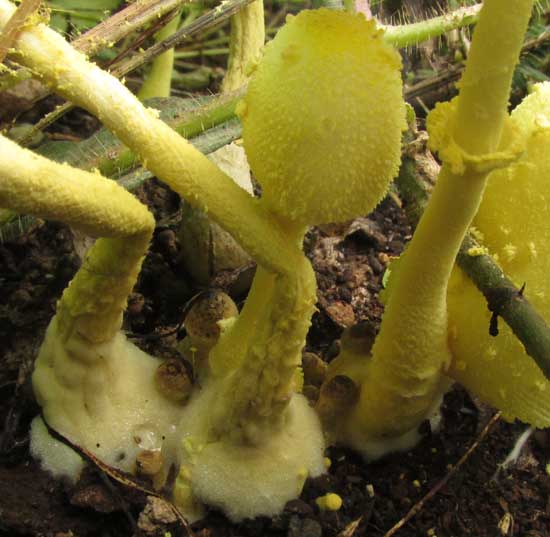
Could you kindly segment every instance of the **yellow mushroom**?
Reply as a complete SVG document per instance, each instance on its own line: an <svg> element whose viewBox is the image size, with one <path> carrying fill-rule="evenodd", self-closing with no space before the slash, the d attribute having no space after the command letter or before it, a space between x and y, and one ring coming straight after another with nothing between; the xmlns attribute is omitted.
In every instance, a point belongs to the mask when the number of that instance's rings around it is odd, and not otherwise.
<svg viewBox="0 0 550 537"><path fill-rule="evenodd" d="M489 172L504 167L518 159L524 148L524 139L518 130L510 129L504 148L500 146L501 131L508 121L507 106L511 80L533 4L532 0L519 0L509 5L497 0L485 0L476 29L457 101L436 107L427 120L431 147L438 151L444 164L427 208L407 249L392 271L383 321L371 353L366 349L362 352L344 342L340 356L331 365L327 378L337 375L347 375L362 387L358 403L336 433L338 438L370 457L377 457L389 451L407 449L418 440L417 427L437 408L449 381L445 374L451 365L446 298L449 279L459 247L479 206Z"/></svg>
<svg viewBox="0 0 550 537"><path fill-rule="evenodd" d="M474 224L483 235L483 242L492 254L498 255L499 262L505 273L519 286L526 282L525 294L541 315L550 320L550 245L548 241L548 218L550 206L549 184L550 170L550 83L536 85L533 92L511 114L512 124L528 139L525 155L509 168L492 173ZM548 427L550 423L550 384L523 348L508 326L501 322L498 337L489 336L490 313L482 295L459 269L455 269L448 293L450 337L450 346L454 357L449 374L484 400L503 411L504 416L510 419L518 418L539 427Z"/></svg>

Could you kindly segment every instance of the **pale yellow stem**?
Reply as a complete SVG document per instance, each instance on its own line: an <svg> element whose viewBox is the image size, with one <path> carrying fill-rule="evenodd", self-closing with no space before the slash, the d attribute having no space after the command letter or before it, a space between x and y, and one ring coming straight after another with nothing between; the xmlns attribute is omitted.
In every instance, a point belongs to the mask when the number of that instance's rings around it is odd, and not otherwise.
<svg viewBox="0 0 550 537"><path fill-rule="evenodd" d="M147 75L138 93L138 97L143 100L155 97L169 97L171 92L171 87L174 58L174 47L155 58ZM155 41L160 42L174 33L178 28L181 11L175 17L166 24L162 30L155 34Z"/></svg>
<svg viewBox="0 0 550 537"><path fill-rule="evenodd" d="M296 246L296 257L289 261L287 273L274 274L259 266L243 310L236 323L222 338L219 343L211 352L210 361L215 374L229 376L223 388L224 396L219 399L222 403L218 409L213 409L213 428L218 434L229 435L234 440L256 444L269 435L268 431L277 429L284 421L285 411L295 390L294 381L296 370L301 362L301 355L316 300L316 282L314 273L308 260L301 252L304 229L300 226L296 229L288 230L290 243Z"/></svg>
<svg viewBox="0 0 550 537"><path fill-rule="evenodd" d="M265 29L263 0L256 0L242 9L231 18L231 32L228 68L222 84L222 93L235 91L244 85L248 80L247 69L253 61L258 61L261 50L265 42Z"/></svg>
<svg viewBox="0 0 550 537"><path fill-rule="evenodd" d="M454 136L457 143L466 152L473 155L482 155L493 151L497 148L507 113L510 85L534 2L533 0L484 0L480 20L474 31L476 46L472 44L466 69L460 83L460 97L458 104L457 117L461 119L455 122Z"/></svg>
<svg viewBox="0 0 550 537"><path fill-rule="evenodd" d="M259 203L190 144L159 119L155 111L147 108L116 79L89 62L83 55L77 52L58 34L42 25L38 25L22 32L15 44L18 51L17 59L32 70L60 94L94 114L127 145L142 158L144 166L179 193L190 203L206 212L225 229L259 262L268 269L283 274L287 269L283 260L295 257L288 246L286 237L279 224ZM15 8L8 0L0 0L0 28L4 25Z"/></svg>
<svg viewBox="0 0 550 537"><path fill-rule="evenodd" d="M503 2L499 0L486 0L480 14L458 101L457 111L448 105L446 115L436 110L431 137L437 142L444 165L428 206L405 253L399 261L392 274L389 297L380 332L375 342L370 361L366 363L360 399L346 432L356 444L390 437L397 438L414 430L438 402L446 383L443 374L452 360L448 344L446 295L449 278L460 245L479 206L489 171L506 163L518 156L517 146L495 154L507 113L507 101L513 69L518 59L533 1Z"/></svg>
<svg viewBox="0 0 550 537"><path fill-rule="evenodd" d="M57 314L62 337L68 337L75 331L91 342L100 342L110 340L120 328L122 315L126 305L127 297L133 288L155 224L152 215L136 198L114 182L95 174L76 169L64 164L55 163L22 148L0 135L0 204L21 213L62 221L91 236L108 238L98 240L87 255L83 265L59 301Z"/></svg>

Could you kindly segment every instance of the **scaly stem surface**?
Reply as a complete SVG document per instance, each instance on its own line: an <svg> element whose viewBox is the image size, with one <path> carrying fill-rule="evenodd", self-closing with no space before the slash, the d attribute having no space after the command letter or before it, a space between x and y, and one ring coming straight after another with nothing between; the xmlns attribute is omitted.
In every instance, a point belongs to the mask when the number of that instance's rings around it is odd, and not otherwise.
<svg viewBox="0 0 550 537"><path fill-rule="evenodd" d="M76 332L89 341L97 343L110 340L120 328L127 298L134 285L154 227L154 219L146 208L120 186L95 174L72 168L67 165L55 163L37 155L0 136L0 204L25 213L62 221L92 236L108 237L97 241L88 254L84 263L58 303L57 316L62 337L67 338Z"/></svg>
<svg viewBox="0 0 550 537"><path fill-rule="evenodd" d="M133 151L140 155L145 166L193 205L209 213L212 218L235 237L247 251L268 269L283 274L287 269L281 260L294 259L296 255L290 252L285 234L276 220L255 200L169 127L157 118L154 110L147 109L116 79L89 62L79 53L75 51L57 34L41 24L22 33L16 43L19 61L28 66L45 81L65 97L94 114ZM5 25L15 7L6 0L0 0L0 26Z"/></svg>
<svg viewBox="0 0 550 537"><path fill-rule="evenodd" d="M454 158L460 152L460 162L454 161L449 152L442 151L444 164L431 200L403 257L397 267L381 329L374 346L372 358L356 414L364 432L374 436L403 434L417 426L440 396L441 376L451 359L447 343L446 293L448 280L460 245L480 202L489 170L502 164L494 153L498 145L507 111L507 102L513 70L517 60L533 4L533 0L521 0L507 5L498 0L486 0L475 32L470 56L461 86L457 115L454 119L455 130L444 144L443 151L452 146Z"/></svg>
<svg viewBox="0 0 550 537"><path fill-rule="evenodd" d="M210 362L214 375L229 377L224 385L225 395L218 399L224 403L214 412L213 427L218 434L228 435L235 441L244 441L255 444L268 437L267 431L277 429L284 420L284 413L295 389L293 381L296 370L301 362L301 354L316 299L316 283L314 274L308 259L300 252L305 229L301 226L295 229L288 229L289 242L294 245L296 254L293 260L289 260L288 270L284 273L275 274L259 267L243 310L235 324L222 338L217 346L211 351Z"/></svg>

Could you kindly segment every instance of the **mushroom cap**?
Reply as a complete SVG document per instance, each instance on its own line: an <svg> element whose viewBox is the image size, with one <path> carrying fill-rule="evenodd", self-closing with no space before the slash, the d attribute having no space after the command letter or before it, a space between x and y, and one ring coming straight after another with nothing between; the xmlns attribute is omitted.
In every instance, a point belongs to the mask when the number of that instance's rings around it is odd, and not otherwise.
<svg viewBox="0 0 550 537"><path fill-rule="evenodd" d="M342 221L370 212L384 195L399 166L401 133L406 127L399 54L383 41L383 32L376 29L374 21L366 21L364 15L322 9L303 12L290 18L271 43L266 46L264 58L256 67L245 99L238 110L242 121L244 145L251 168L263 188L263 202L275 213L300 224L314 224Z"/></svg>
<svg viewBox="0 0 550 537"><path fill-rule="evenodd" d="M535 86L535 91L520 104L511 115L512 126L527 138L527 150L519 160L505 169L495 171L490 175L482 203L474 221L475 228L483 235L483 243L497 259L503 270L519 288L525 282L525 296L548 322L550 318L550 245L548 230L548 218L550 207L549 181L550 173L550 82ZM524 347L504 321L499 320L499 334L496 338L489 335L490 312L482 295L459 269L455 268L449 287L448 297L450 334L449 342L454 358L449 374L478 396L503 411L505 417L511 419L518 418L539 427L550 427L550 383L525 351Z"/></svg>

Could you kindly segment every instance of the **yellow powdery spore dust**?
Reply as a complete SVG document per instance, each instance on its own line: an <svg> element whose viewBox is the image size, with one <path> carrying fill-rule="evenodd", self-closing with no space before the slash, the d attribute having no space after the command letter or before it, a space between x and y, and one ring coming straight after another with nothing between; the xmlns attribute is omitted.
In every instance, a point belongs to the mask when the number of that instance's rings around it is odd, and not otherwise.
<svg viewBox="0 0 550 537"><path fill-rule="evenodd" d="M297 222L313 224L346 220L371 211L384 195L392 178L396 175L400 159L400 138L406 125L400 73L401 63L398 53L383 41L381 32L361 15L322 9L302 12L289 20L265 50L265 56L254 72L245 100L240 107L246 153L253 172L263 188L263 200L271 210Z"/></svg>
<svg viewBox="0 0 550 537"><path fill-rule="evenodd" d="M490 175L486 191L474 224L484 234L484 243L492 253L497 253L503 270L519 288L526 282L525 295L547 322L550 322L550 302L547 298L550 285L550 243L548 231L548 216L550 212L549 178L550 172L550 84L545 83L538 86L513 112L511 118L515 127L527 137L527 151L517 162L506 169L494 172ZM452 376L485 400L503 411L507 417L520 419L539 427L548 427L550 423L550 392L547 388L548 382L503 320L499 320L499 334L496 338L489 335L489 321L491 315L481 294L459 270L455 268L448 295L450 325L454 327L457 335L449 341L455 357ZM467 363L467 368L459 368L460 363Z"/></svg>

